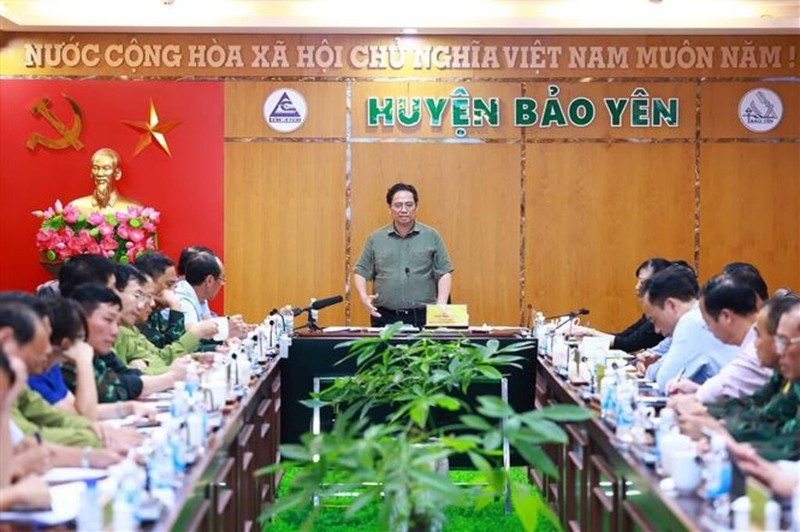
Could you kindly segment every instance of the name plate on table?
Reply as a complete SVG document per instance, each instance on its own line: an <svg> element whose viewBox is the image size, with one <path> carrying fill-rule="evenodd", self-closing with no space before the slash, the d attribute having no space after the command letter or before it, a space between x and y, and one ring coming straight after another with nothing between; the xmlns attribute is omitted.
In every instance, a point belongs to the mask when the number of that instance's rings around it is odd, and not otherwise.
<svg viewBox="0 0 800 532"><path fill-rule="evenodd" d="M467 309L467 305L459 304L426 305L426 327L468 327L469 323L469 317Z"/></svg>

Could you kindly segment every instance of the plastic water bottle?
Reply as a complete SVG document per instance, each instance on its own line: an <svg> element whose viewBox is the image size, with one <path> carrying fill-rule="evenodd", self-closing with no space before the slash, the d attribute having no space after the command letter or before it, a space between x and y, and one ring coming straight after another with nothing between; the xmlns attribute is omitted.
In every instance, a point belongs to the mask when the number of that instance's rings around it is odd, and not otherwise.
<svg viewBox="0 0 800 532"><path fill-rule="evenodd" d="M544 338L545 318L543 312L536 312L534 320L533 329L531 332L531 336L537 340L539 348L539 354L541 355L542 346L544 342Z"/></svg>
<svg viewBox="0 0 800 532"><path fill-rule="evenodd" d="M136 513L140 491L140 487L137 481L137 466L131 462L129 466L125 465L124 473L120 479L115 495L113 505L113 530L116 532L135 532L139 530L139 525Z"/></svg>
<svg viewBox="0 0 800 532"><path fill-rule="evenodd" d="M84 482L86 487L82 498L80 508L76 522L78 532L94 532L103 530L103 525L102 504L98 487L97 486L97 479L89 479Z"/></svg>
<svg viewBox="0 0 800 532"><path fill-rule="evenodd" d="M203 411L199 406L194 399L190 399L188 409L186 420L186 437L187 463L194 463L198 457L203 453L206 437L206 424L204 420Z"/></svg>
<svg viewBox="0 0 800 532"><path fill-rule="evenodd" d="M540 356L547 357L551 355L551 344L554 336L554 332L552 326L545 323L541 327L537 340L539 340L539 352Z"/></svg>
<svg viewBox="0 0 800 532"><path fill-rule="evenodd" d="M716 520L721 523L726 522L730 513L730 499L729 495L732 481L732 466L727 452L725 439L720 434L714 434L711 439L711 450L706 456L705 481L705 496L712 504L713 512Z"/></svg>
<svg viewBox="0 0 800 532"><path fill-rule="evenodd" d="M147 467L152 491L156 494L166 491L172 492L175 486L175 471L174 460L169 442L168 433L163 429L157 429L152 436L152 441L153 451L148 460Z"/></svg>
<svg viewBox="0 0 800 532"><path fill-rule="evenodd" d="M633 439L632 430L635 422L634 415L636 404L636 386L634 382L623 375L620 375L620 382L617 387L616 394L616 438L622 446L629 446Z"/></svg>
<svg viewBox="0 0 800 532"><path fill-rule="evenodd" d="M285 334L281 334L279 341L279 347L278 352L280 358L288 358L289 348L291 344L291 338Z"/></svg>
<svg viewBox="0 0 800 532"><path fill-rule="evenodd" d="M172 418L184 422L188 408L188 400L186 383L182 381L176 381L174 386L172 402L170 408L170 414Z"/></svg>
<svg viewBox="0 0 800 532"><path fill-rule="evenodd" d="M283 327L284 333L288 336L292 336L294 328L294 316L293 312L292 307L287 305L281 309L280 313L283 318Z"/></svg>
<svg viewBox="0 0 800 532"><path fill-rule="evenodd" d="M176 475L186 472L187 458L186 439L185 434L186 427L184 422L176 418L171 418L168 423L169 432L168 435L169 445L173 462L173 469Z"/></svg>
<svg viewBox="0 0 800 532"><path fill-rule="evenodd" d="M187 366L185 381L185 388L186 392L189 397L193 397L199 388L200 386L200 380L198 372L198 367L196 361L191 361Z"/></svg>
<svg viewBox="0 0 800 532"><path fill-rule="evenodd" d="M615 371L611 368L606 368L605 372L600 384L601 388L601 418L613 424L616 418L616 412L617 376Z"/></svg>

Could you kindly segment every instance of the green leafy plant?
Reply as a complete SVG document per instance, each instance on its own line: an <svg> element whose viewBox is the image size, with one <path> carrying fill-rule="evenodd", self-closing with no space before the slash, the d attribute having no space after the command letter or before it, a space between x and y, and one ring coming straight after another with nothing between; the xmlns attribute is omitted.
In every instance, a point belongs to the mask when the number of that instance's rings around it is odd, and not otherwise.
<svg viewBox="0 0 800 532"><path fill-rule="evenodd" d="M530 347L531 343L519 342L500 349L498 340L491 340L484 345L472 343L466 338L444 342L431 337L423 337L408 344L391 344L390 341L403 325L399 322L384 330L379 337L367 337L337 345L350 351L339 363L355 358L357 369L356 375L337 378L333 384L303 403L312 408L330 406L336 408L345 405L354 405L363 417L381 406L389 406L391 410L386 422L399 423L409 429L433 436L443 429L430 414L436 409L454 412L470 408L463 398L474 383L480 381L500 381L503 368L518 367L523 358L514 354Z"/></svg>
<svg viewBox="0 0 800 532"><path fill-rule="evenodd" d="M474 409L465 398L475 382L500 381L503 369L518 366L523 359L515 353L531 347L523 341L501 348L495 339L481 346L464 339L443 342L426 336L409 343L390 343L402 324L394 324L377 337L363 338L342 345L350 350L342 361L355 359L357 370L353 376L337 378L333 384L304 402L309 407L332 407L336 415L331 430L320 434L303 434L300 444L281 446L282 462L262 471L269 472L302 466L302 470L293 477L289 491L262 515L264 520L290 509L312 505L303 528L310 531L321 507L311 504L344 493L355 494L344 518L351 516L369 504L379 503L380 527L393 531L437 530L445 520L445 508L473 503L478 511L510 491L512 507L526 530L533 530L542 515L557 528L558 519L529 485L510 483L507 471L497 465L505 435L511 445L530 465L556 477L556 467L541 448L542 444L567 442L567 435L558 423L583 421L593 416L592 412L575 406L558 405L520 413L497 396L479 396ZM439 471L440 465L455 455L466 455L483 478L482 485L460 486ZM438 411L451 412L459 421L446 426L436 422ZM376 411L384 412L386 419L372 424Z"/></svg>

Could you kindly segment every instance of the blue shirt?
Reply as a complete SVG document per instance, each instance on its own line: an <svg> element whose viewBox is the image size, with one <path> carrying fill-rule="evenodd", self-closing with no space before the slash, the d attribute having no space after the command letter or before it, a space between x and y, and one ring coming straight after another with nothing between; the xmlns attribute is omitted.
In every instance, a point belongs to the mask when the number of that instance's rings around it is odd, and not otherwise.
<svg viewBox="0 0 800 532"><path fill-rule="evenodd" d="M730 362L737 354L739 349L735 346L727 345L719 341L708 328L702 316L698 302L692 308L679 318L672 335L672 341L668 351L661 357L661 364L656 376L656 382L659 388L664 391L668 382L679 375L684 367L683 376L699 384L703 383L709 378L717 374L723 366Z"/></svg>
<svg viewBox="0 0 800 532"><path fill-rule="evenodd" d="M37 392L50 404L55 404L62 400L67 396L68 390L63 377L60 364L57 364L42 374L28 377L28 383L29 387Z"/></svg>

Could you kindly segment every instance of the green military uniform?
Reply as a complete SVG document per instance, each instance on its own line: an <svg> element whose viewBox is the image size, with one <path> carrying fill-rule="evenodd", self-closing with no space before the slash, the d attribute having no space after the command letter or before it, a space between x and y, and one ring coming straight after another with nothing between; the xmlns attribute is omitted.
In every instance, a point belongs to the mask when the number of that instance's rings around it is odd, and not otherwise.
<svg viewBox="0 0 800 532"><path fill-rule="evenodd" d="M751 411L762 407L769 403L775 395L779 393L784 386L786 381L778 371L775 371L768 382L761 388L748 397L740 398L728 398L706 406L709 414L718 419L725 419L733 416L737 416L744 411Z"/></svg>
<svg viewBox="0 0 800 532"><path fill-rule="evenodd" d="M38 432L45 441L70 446L81 446L102 447L102 442L90 427L91 421L87 418L65 412L49 404L40 394L26 387L12 406L11 411L12 419L24 434L31 436Z"/></svg>
<svg viewBox="0 0 800 532"><path fill-rule="evenodd" d="M189 331L182 335L179 340L161 348L157 347L149 341L140 330L133 326L121 325L117 339L114 346L114 351L123 364L129 364L135 360L144 360L148 366L144 373L151 375L156 375L165 373L174 359L180 356L197 351L201 341Z"/></svg>
<svg viewBox="0 0 800 532"><path fill-rule="evenodd" d="M183 312L169 309L166 318L161 311L157 310L151 313L147 321L137 326L146 338L156 347L161 348L179 340L186 331Z"/></svg>
<svg viewBox="0 0 800 532"><path fill-rule="evenodd" d="M797 415L800 404L800 382L785 382L765 404L740 410L725 417L725 427L736 441L751 443L761 456L769 460L797 460L800 456L800 420ZM774 376L765 387L774 385Z"/></svg>
<svg viewBox="0 0 800 532"><path fill-rule="evenodd" d="M92 360L99 403L110 403L136 399L142 394L143 384L141 377L142 372L124 365L113 352L105 355L97 356ZM62 372L65 383L70 390L75 394L77 383L76 367L70 362L65 362L62 366Z"/></svg>

